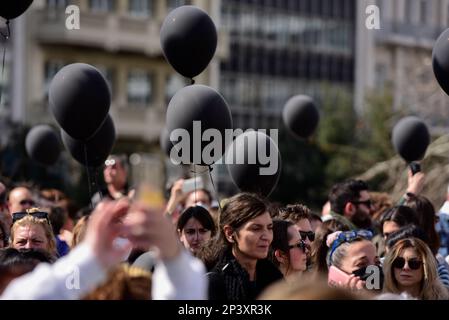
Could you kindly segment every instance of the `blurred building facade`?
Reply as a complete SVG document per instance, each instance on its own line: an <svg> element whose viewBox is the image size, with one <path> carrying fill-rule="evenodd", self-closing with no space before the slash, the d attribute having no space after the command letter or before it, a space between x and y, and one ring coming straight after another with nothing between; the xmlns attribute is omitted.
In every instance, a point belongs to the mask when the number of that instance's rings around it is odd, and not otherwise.
<svg viewBox="0 0 449 320"><path fill-rule="evenodd" d="M412 114L420 116L429 126L435 134L443 133L449 125L449 98L440 88L434 76L432 68L432 49L435 41L441 32L449 26L449 0L361 0L357 14L358 19L356 85L355 108L363 114L365 97L372 92L379 92L386 89L391 90L395 110L403 110L403 114ZM370 5L375 5L379 8L380 16L380 30L368 29L365 25L366 14L365 9Z"/></svg>
<svg viewBox="0 0 449 320"><path fill-rule="evenodd" d="M6 69L8 74L12 74L8 82L11 86L2 107L2 118L9 118L15 123L31 126L35 124L46 123L55 124L48 102L48 90L53 76L65 65L77 62L87 63L95 66L103 73L109 84L112 95L112 102L110 112L116 126L117 136L116 151L129 154L136 153L142 156L134 156L132 161L139 173L132 175L139 180L149 179L161 186L164 180L164 166L165 158L159 150L159 136L165 121L166 108L170 99L177 91L188 83L183 77L178 75L164 59L159 39L160 28L167 14L176 7L187 4L193 4L207 11L215 21L219 19L219 1L195 0L36 0L25 14L11 23L13 33L11 47L8 52L12 57L10 67ZM217 54L205 72L195 79L198 83L218 88L220 59L226 54L226 40L220 33ZM66 21L73 12L65 9L71 5L76 5L80 10L80 28L71 30L66 27Z"/></svg>

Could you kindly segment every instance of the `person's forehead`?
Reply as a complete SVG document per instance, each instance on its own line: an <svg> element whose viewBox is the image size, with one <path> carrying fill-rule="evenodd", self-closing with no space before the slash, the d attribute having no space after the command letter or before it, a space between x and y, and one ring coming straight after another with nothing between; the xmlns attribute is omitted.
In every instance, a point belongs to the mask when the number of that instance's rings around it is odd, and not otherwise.
<svg viewBox="0 0 449 320"><path fill-rule="evenodd" d="M15 199L31 197L31 193L30 190L20 187L22 188L16 188L11 191L10 196L10 197Z"/></svg>
<svg viewBox="0 0 449 320"><path fill-rule="evenodd" d="M410 258L413 257L417 257L419 256L417 252L414 248L408 247L410 248L406 248L400 252L399 256Z"/></svg>
<svg viewBox="0 0 449 320"><path fill-rule="evenodd" d="M20 226L18 227L16 232L19 236L19 233L21 236L26 235L30 236L39 235L44 235L45 233L43 228L41 225L31 224L26 224L28 225Z"/></svg>
<svg viewBox="0 0 449 320"><path fill-rule="evenodd" d="M272 224L272 219L268 212L266 212L250 220L245 224L247 225L258 224L263 225L268 224Z"/></svg>
<svg viewBox="0 0 449 320"><path fill-rule="evenodd" d="M348 249L348 256L355 260L360 258L364 256L366 256L369 258L374 258L376 255L376 251L374 246L370 241L366 240L352 242Z"/></svg>
<svg viewBox="0 0 449 320"><path fill-rule="evenodd" d="M310 231L312 230L310 222L307 218L303 218L299 220L295 224L299 232L300 231Z"/></svg>
<svg viewBox="0 0 449 320"><path fill-rule="evenodd" d="M194 217L191 217L187 222L184 228L203 228L203 226L199 220Z"/></svg>
<svg viewBox="0 0 449 320"><path fill-rule="evenodd" d="M191 192L190 192L187 197L187 200L193 201L206 200L208 201L209 199L209 197L207 193L203 190L196 190Z"/></svg>

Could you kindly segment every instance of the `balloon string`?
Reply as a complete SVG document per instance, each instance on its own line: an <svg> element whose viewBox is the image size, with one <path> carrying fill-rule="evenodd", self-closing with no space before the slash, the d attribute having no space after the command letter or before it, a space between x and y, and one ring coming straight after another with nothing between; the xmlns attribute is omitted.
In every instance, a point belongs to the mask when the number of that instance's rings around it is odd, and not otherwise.
<svg viewBox="0 0 449 320"><path fill-rule="evenodd" d="M11 33L10 34L10 29L9 20L7 20L6 23L7 29L7 33L6 35L1 32L0 33L6 41L5 42L3 50L2 67L1 77L0 94L0 103L1 105L2 97L4 82L4 77L5 61L6 53L7 41L9 40Z"/></svg>
<svg viewBox="0 0 449 320"><path fill-rule="evenodd" d="M193 167L194 165L194 190L195 190L194 195L195 205L197 202L197 191L196 176L196 167L194 163Z"/></svg>
<svg viewBox="0 0 449 320"><path fill-rule="evenodd" d="M213 169L212 165L209 165L208 168L210 178L211 182L214 192L216 198L218 203L218 206L221 214L222 210L222 209L220 201L218 194L217 188L216 188L211 172L212 174Z"/></svg>
<svg viewBox="0 0 449 320"><path fill-rule="evenodd" d="M90 203L90 207L92 210L94 209L92 199L92 195L90 174L89 170L87 152L87 147L86 143L84 143L84 147L85 163L87 177L88 183L88 188Z"/></svg>
<svg viewBox="0 0 449 320"><path fill-rule="evenodd" d="M98 166L96 169L95 167L94 178L95 181L94 181L96 189L96 192L98 192L100 199L101 202L103 200L103 196L101 190L99 188L98 177L99 173Z"/></svg>

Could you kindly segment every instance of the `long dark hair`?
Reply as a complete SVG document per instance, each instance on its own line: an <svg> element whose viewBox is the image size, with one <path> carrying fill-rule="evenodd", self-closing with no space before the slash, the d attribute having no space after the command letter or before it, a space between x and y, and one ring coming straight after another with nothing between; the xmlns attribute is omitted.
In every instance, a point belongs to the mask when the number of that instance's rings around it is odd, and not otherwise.
<svg viewBox="0 0 449 320"><path fill-rule="evenodd" d="M286 220L277 219L273 219L273 239L268 257L278 268L280 265L279 261L275 258L275 250L279 250L284 253L289 254L289 242L291 238L288 233L288 229L290 226L294 226L293 222Z"/></svg>
<svg viewBox="0 0 449 320"><path fill-rule="evenodd" d="M436 255L440 246L440 240L435 228L436 216L434 207L428 198L420 195L416 195L411 193L407 193L408 200L406 201L405 205L415 210L417 214L418 226L427 234L429 241L427 243L433 254Z"/></svg>
<svg viewBox="0 0 449 320"><path fill-rule="evenodd" d="M415 210L408 206L396 206L389 209L382 214L381 219L381 225L382 229L385 222L390 221L395 222L399 227L403 227L411 224L416 225L418 224L418 218Z"/></svg>
<svg viewBox="0 0 449 320"><path fill-rule="evenodd" d="M316 238L313 242L311 246L311 257L312 261L313 269L317 275L323 274L327 276L328 271L327 256L329 248L326 243L327 236L336 231L348 231L349 228L336 220L332 219L324 222L317 228L316 233Z"/></svg>
<svg viewBox="0 0 449 320"><path fill-rule="evenodd" d="M228 241L224 232L224 227L229 226L236 232L247 222L265 213L270 212L270 207L268 202L257 195L249 193L240 193L226 200L219 217L219 231L216 236L203 246L197 256L204 262L209 270L217 263L220 256L222 254L229 249L235 244Z"/></svg>

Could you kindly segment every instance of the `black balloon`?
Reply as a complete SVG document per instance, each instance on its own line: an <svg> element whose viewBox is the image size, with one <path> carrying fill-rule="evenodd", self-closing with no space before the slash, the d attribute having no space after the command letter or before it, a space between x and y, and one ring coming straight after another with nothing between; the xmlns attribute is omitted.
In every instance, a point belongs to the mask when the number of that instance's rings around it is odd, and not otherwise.
<svg viewBox="0 0 449 320"><path fill-rule="evenodd" d="M256 193L261 195L267 197L273 192L279 180L281 171L281 158L279 150L273 140L264 133L256 131L251 131L240 134L227 149L225 157L225 162L231 177L235 185L242 191ZM268 157L264 160L256 155ZM265 151L259 147L265 145ZM260 171L267 170L267 172Z"/></svg>
<svg viewBox="0 0 449 320"><path fill-rule="evenodd" d="M433 70L436 78L439 84L444 91L449 95L449 29L446 29L438 38L434 46L432 56L432 60Z"/></svg>
<svg viewBox="0 0 449 320"><path fill-rule="evenodd" d="M90 167L96 167L101 166L110 154L115 142L116 136L114 124L112 118L108 115L101 128L87 141L77 140L69 136L65 131L61 129L62 140L66 148L75 160L81 164ZM87 154L87 162L86 159L86 152Z"/></svg>
<svg viewBox="0 0 449 320"><path fill-rule="evenodd" d="M306 138L310 136L315 130L318 124L319 120L319 113L317 108L314 102L310 97L303 95L297 95L288 100L283 110L283 120L285 125L293 135L302 138Z"/></svg>
<svg viewBox="0 0 449 320"><path fill-rule="evenodd" d="M65 66L56 74L51 83L49 91L49 100L51 110L55 118L58 123L66 133L75 139L82 140L87 140L99 129L105 120L109 111L111 99L109 88L106 81L102 75L97 69L90 65L81 63L76 63Z"/></svg>
<svg viewBox="0 0 449 320"><path fill-rule="evenodd" d="M210 165L219 160L226 150L225 129L232 129L232 118L230 110L224 98L215 90L209 87L202 85L192 85L183 88L176 93L169 103L166 118L167 131L170 133L177 129L183 129L190 135L190 147L189 151L190 157L180 163L187 164ZM220 149L212 155L212 159L203 159L202 155L205 148L212 141L202 141L202 134L208 129L214 129L218 130L222 144ZM178 141L172 141L181 156L187 158L181 148L179 148ZM200 132L194 133L194 121L199 121L201 128ZM228 140L228 144L232 142L232 138ZM196 135L199 133L201 136Z"/></svg>
<svg viewBox="0 0 449 320"><path fill-rule="evenodd" d="M33 1L34 0L3 0L1 1L0 2L0 16L8 20L14 19L23 14L29 7Z"/></svg>
<svg viewBox="0 0 449 320"><path fill-rule="evenodd" d="M193 78L202 72L208 65L215 53L217 46L217 30L212 20L206 12L195 6L182 6L173 10L165 19L161 28L160 35L161 44L165 57L175 70L182 75L189 78Z"/></svg>
<svg viewBox="0 0 449 320"><path fill-rule="evenodd" d="M427 127L423 121L413 115L402 119L395 125L392 135L392 142L395 150L403 159L409 162L422 159L430 142L430 135Z"/></svg>
<svg viewBox="0 0 449 320"><path fill-rule="evenodd" d="M55 131L48 125L37 125L31 129L28 133L26 137L25 144L26 150L30 158L39 163L46 166L54 165L58 159L60 154L61 149L59 140L57 135Z"/></svg>

